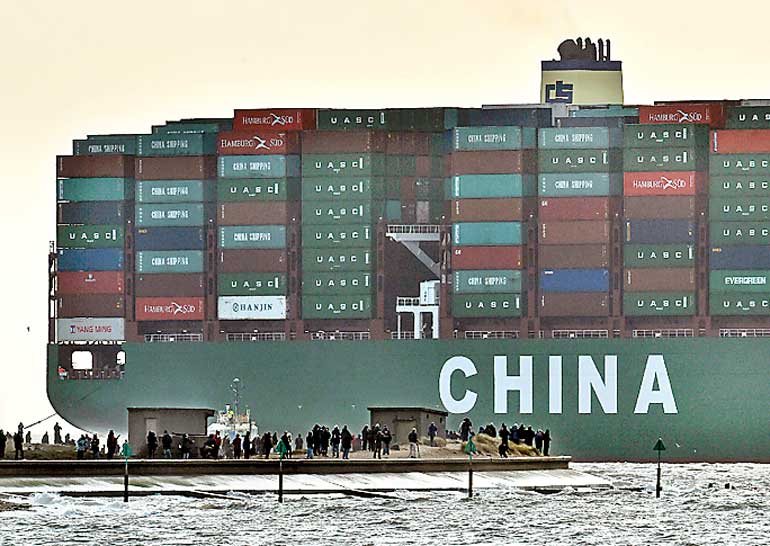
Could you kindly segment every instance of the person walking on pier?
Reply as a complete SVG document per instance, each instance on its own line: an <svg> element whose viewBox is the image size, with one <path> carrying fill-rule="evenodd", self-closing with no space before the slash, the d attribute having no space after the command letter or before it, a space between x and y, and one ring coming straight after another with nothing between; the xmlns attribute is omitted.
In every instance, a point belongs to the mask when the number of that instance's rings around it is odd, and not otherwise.
<svg viewBox="0 0 770 546"><path fill-rule="evenodd" d="M379 424L376 424L374 428L372 429L374 434L374 443L373 458L377 458L382 459L382 433Z"/></svg>
<svg viewBox="0 0 770 546"><path fill-rule="evenodd" d="M362 430L361 433L361 439L362 445L361 450L366 452L368 445L369 433L369 429L368 425L365 425Z"/></svg>
<svg viewBox="0 0 770 546"><path fill-rule="evenodd" d="M549 429L546 429L543 435L543 455L548 457L550 448L551 441L551 437Z"/></svg>
<svg viewBox="0 0 770 546"><path fill-rule="evenodd" d="M7 439L5 435L4 429L0 429L0 460L4 459L5 457L6 445Z"/></svg>
<svg viewBox="0 0 770 546"><path fill-rule="evenodd" d="M14 455L15 460L24 459L23 444L23 439L22 432L18 431L14 434L13 439L14 443L15 457Z"/></svg>
<svg viewBox="0 0 770 546"><path fill-rule="evenodd" d="M507 450L509 445L508 443L510 435L510 433L505 423L502 423L500 428L498 432L501 439L501 443L505 445Z"/></svg>
<svg viewBox="0 0 770 546"><path fill-rule="evenodd" d="M305 442L306 446L306 459L312 459L314 455L314 438L313 431L308 431Z"/></svg>
<svg viewBox="0 0 770 546"><path fill-rule="evenodd" d="M25 439L25 443L29 445L33 444L32 443L32 438L31 431L27 431L26 434Z"/></svg>
<svg viewBox="0 0 770 546"><path fill-rule="evenodd" d="M182 459L189 459L192 445L192 443L190 439L186 433L184 433L181 440L180 448Z"/></svg>
<svg viewBox="0 0 770 546"><path fill-rule="evenodd" d="M460 435L462 442L467 442L471 431L473 427L472 423L469 418L465 417L462 422L460 429Z"/></svg>
<svg viewBox="0 0 770 546"><path fill-rule="evenodd" d="M544 434L542 430L540 429L539 428L535 434L534 440L535 442L535 447L538 452L542 453L543 445L543 438Z"/></svg>
<svg viewBox="0 0 770 546"><path fill-rule="evenodd" d="M53 428L54 432L54 444L59 445L63 443L62 441L61 432L62 429L58 422L56 422Z"/></svg>
<svg viewBox="0 0 770 546"><path fill-rule="evenodd" d="M348 429L347 425L344 425L340 435L340 440L342 451L342 459L349 459L349 455L352 445L353 440L352 435Z"/></svg>
<svg viewBox="0 0 770 546"><path fill-rule="evenodd" d="M384 425L382 433L383 455L390 456L390 444L392 440L392 435L387 426L388 425Z"/></svg>
<svg viewBox="0 0 770 546"><path fill-rule="evenodd" d="M232 444L233 452L233 457L236 459L240 459L242 454L242 439L237 432Z"/></svg>
<svg viewBox="0 0 770 546"><path fill-rule="evenodd" d="M303 436L301 432L298 432L296 436L294 441L295 443L295 451L302 452L304 448L304 443Z"/></svg>
<svg viewBox="0 0 770 546"><path fill-rule="evenodd" d="M162 446L163 450L163 457L167 459L172 459L172 452L171 452L173 440L171 436L166 429L161 439Z"/></svg>
<svg viewBox="0 0 770 546"><path fill-rule="evenodd" d="M244 459L249 459L251 452L251 432L247 431L245 434L242 442Z"/></svg>
<svg viewBox="0 0 770 546"><path fill-rule="evenodd" d="M41 439L41 444L44 445L48 445L49 443L49 436L47 430L43 435Z"/></svg>
<svg viewBox="0 0 770 546"><path fill-rule="evenodd" d="M533 430L531 426L528 426L525 432L524 439L525 444L528 446L533 446L533 441L535 436L535 432Z"/></svg>
<svg viewBox="0 0 770 546"><path fill-rule="evenodd" d="M158 442L156 434L152 431L149 431L147 437L147 442L148 458L152 459L156 457L155 456L158 446Z"/></svg>
<svg viewBox="0 0 770 546"><path fill-rule="evenodd" d="M96 433L94 433L92 438L90 441L90 446L92 454L92 459L99 459L100 449L100 441Z"/></svg>
<svg viewBox="0 0 770 546"><path fill-rule="evenodd" d="M328 457L329 447L331 439L331 433L327 427L323 426L321 430L321 453L323 457Z"/></svg>
<svg viewBox="0 0 770 546"><path fill-rule="evenodd" d="M107 458L112 459L118 449L118 439L120 435L116 436L113 430L110 430L107 437L106 441L107 453Z"/></svg>
<svg viewBox="0 0 770 546"><path fill-rule="evenodd" d="M418 455L418 449L417 444L418 440L418 436L416 428L413 428L411 432L410 432L408 436L409 446L409 458L416 458Z"/></svg>
<svg viewBox="0 0 770 546"><path fill-rule="evenodd" d="M85 454L87 447L88 441L85 435L81 435L79 439L77 440L76 445L76 456L78 460L84 459Z"/></svg>
<svg viewBox="0 0 770 546"><path fill-rule="evenodd" d="M340 431L337 424L335 425L331 433L331 437L332 455L333 458L339 458L340 441L341 441Z"/></svg>
<svg viewBox="0 0 770 546"><path fill-rule="evenodd" d="M431 423L428 428L428 434L430 442L430 446L435 447L435 439L438 429L438 428L435 423L436 422L431 422Z"/></svg>
<svg viewBox="0 0 770 546"><path fill-rule="evenodd" d="M269 458L270 452L273 446L273 440L269 432L267 432L263 435L262 442L262 453L264 454L264 458L267 459Z"/></svg>
<svg viewBox="0 0 770 546"><path fill-rule="evenodd" d="M283 451L286 455L287 458L291 458L292 455L291 440L290 434L285 430L282 436L281 435L280 441L283 445Z"/></svg>

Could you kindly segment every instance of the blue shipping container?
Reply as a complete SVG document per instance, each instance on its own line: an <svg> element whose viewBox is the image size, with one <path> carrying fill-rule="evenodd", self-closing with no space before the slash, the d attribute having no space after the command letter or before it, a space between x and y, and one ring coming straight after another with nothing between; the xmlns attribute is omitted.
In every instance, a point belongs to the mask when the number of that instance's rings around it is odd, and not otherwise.
<svg viewBox="0 0 770 546"><path fill-rule="evenodd" d="M546 292L607 292L609 289L609 273L607 269L559 269L557 270L544 270L540 272L540 290Z"/></svg>
<svg viewBox="0 0 770 546"><path fill-rule="evenodd" d="M695 240L695 227L693 222L689 220L659 220L635 220L626 222L625 242L632 243L650 244L669 243L693 243Z"/></svg>
<svg viewBox="0 0 770 546"><path fill-rule="evenodd" d="M57 271L120 271L124 269L123 256L124 258L123 249L117 248L109 248L105 249L58 249Z"/></svg>
<svg viewBox="0 0 770 546"><path fill-rule="evenodd" d="M206 245L204 229L196 227L152 227L148 228L137 228L135 231L135 249L138 251L155 250L204 250Z"/></svg>
<svg viewBox="0 0 770 546"><path fill-rule="evenodd" d="M63 203L58 205L58 224L84 224L88 225L109 224L122 224L125 220L125 207L123 203L111 202L72 202L68 203Z"/></svg>
<svg viewBox="0 0 770 546"><path fill-rule="evenodd" d="M719 247L710 247L709 269L715 270L720 269L770 269L770 246L762 245L726 245Z"/></svg>

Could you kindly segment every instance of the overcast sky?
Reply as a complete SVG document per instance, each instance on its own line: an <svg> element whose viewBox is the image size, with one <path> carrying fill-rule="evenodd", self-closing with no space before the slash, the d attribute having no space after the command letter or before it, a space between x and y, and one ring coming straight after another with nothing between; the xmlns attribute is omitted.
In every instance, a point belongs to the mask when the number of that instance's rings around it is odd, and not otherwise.
<svg viewBox="0 0 770 546"><path fill-rule="evenodd" d="M71 152L71 140L90 133L147 132L152 124L183 117L231 115L234 108L281 106L332 107L467 106L496 103L536 102L539 98L539 61L556 57L555 48L563 38L582 36L611 38L613 58L623 61L626 103L645 103L663 99L746 98L770 97L766 40L770 6L765 2L736 2L720 7L693 1L562 1L537 2L512 0L372 1L291 1L230 0L226 2L137 0L122 5L90 0L74 2L5 0L0 7L0 212L2 310L0 314L0 427L7 429L22 420L28 423L50 414L45 389L47 250L55 235L55 155Z"/></svg>

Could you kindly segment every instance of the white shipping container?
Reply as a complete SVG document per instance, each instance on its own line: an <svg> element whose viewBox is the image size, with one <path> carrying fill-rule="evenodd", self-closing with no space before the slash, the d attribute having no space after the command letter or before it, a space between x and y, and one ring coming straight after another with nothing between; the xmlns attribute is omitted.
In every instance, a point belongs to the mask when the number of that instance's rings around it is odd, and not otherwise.
<svg viewBox="0 0 770 546"><path fill-rule="evenodd" d="M120 341L125 340L125 319L119 318L66 318L64 319L57 319L57 341Z"/></svg>
<svg viewBox="0 0 770 546"><path fill-rule="evenodd" d="M286 318L286 296L222 296L218 298L218 316L220 320L281 320Z"/></svg>

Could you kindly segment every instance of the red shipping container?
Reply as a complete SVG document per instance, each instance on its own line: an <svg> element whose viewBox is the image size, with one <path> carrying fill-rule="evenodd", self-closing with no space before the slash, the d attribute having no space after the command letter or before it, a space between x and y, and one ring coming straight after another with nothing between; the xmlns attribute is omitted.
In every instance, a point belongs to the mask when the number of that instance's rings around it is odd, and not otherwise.
<svg viewBox="0 0 770 546"><path fill-rule="evenodd" d="M445 175L477 174L535 173L537 168L536 154L534 150L518 150L512 151L504 150L502 151L465 151L455 152L449 156L449 160L445 162Z"/></svg>
<svg viewBox="0 0 770 546"><path fill-rule="evenodd" d="M609 244L581 244L579 245L542 245L538 251L538 266L539 270L550 269L603 269L609 267Z"/></svg>
<svg viewBox="0 0 770 546"><path fill-rule="evenodd" d="M770 153L770 129L742 129L738 130L719 130L710 132L710 149L711 153L720 153L724 154L737 153Z"/></svg>
<svg viewBox="0 0 770 546"><path fill-rule="evenodd" d="M606 197L563 197L561 198L541 198L539 201L539 217L541 221L564 220L606 220L609 216L609 207L610 199Z"/></svg>
<svg viewBox="0 0 770 546"><path fill-rule="evenodd" d="M252 129L254 130L237 132L223 132L218 135L218 155L261 155L276 154L280 155L291 154L298 154L300 150L300 137L298 132L280 132L257 128Z"/></svg>
<svg viewBox="0 0 770 546"><path fill-rule="evenodd" d="M302 135L302 149L304 153L321 154L354 153L377 153L386 151L387 141L387 134L381 131L304 131Z"/></svg>
<svg viewBox="0 0 770 546"><path fill-rule="evenodd" d="M543 222L540 224L539 237L539 244L545 245L550 244L605 244L609 243L610 237L610 223L605 221L565 221L561 222Z"/></svg>
<svg viewBox="0 0 770 546"><path fill-rule="evenodd" d="M651 219L694 219L696 215L696 208L701 209L705 207L706 196L697 197L693 196L632 196L624 198L624 218L628 220Z"/></svg>
<svg viewBox="0 0 770 546"><path fill-rule="evenodd" d="M609 299L607 294L598 292L572 292L566 293L549 292L540 295L540 309L539 313L541 317L605 317L610 315Z"/></svg>
<svg viewBox="0 0 770 546"><path fill-rule="evenodd" d="M640 106L639 111L639 123L644 124L670 124L683 123L706 124L714 128L724 127L726 114L724 103L682 103L675 104L648 106Z"/></svg>
<svg viewBox="0 0 770 546"><path fill-rule="evenodd" d="M99 155L95 156L57 156L57 176L65 178L94 177L125 178L132 178L134 175L134 157L125 155Z"/></svg>
<svg viewBox="0 0 770 546"><path fill-rule="evenodd" d="M206 288L205 281L205 275L195 273L191 274L157 274L135 275L135 288L134 292L137 297L167 297L172 295L177 296L197 297L205 295Z"/></svg>
<svg viewBox="0 0 770 546"><path fill-rule="evenodd" d="M121 271L100 271L96 272L61 272L57 273L57 294L122 294L124 291L124 273Z"/></svg>
<svg viewBox="0 0 770 546"><path fill-rule="evenodd" d="M288 270L287 254L285 250L273 249L229 249L220 251L218 269L219 273L283 272Z"/></svg>
<svg viewBox="0 0 770 546"><path fill-rule="evenodd" d="M248 201L244 202L230 202L218 204L217 219L218 225L246 226L251 225L286 224L298 216L298 203L283 201Z"/></svg>
<svg viewBox="0 0 770 546"><path fill-rule="evenodd" d="M682 172L624 172L624 196L675 195L692 195L705 192L707 187L706 173L690 171Z"/></svg>
<svg viewBox="0 0 770 546"><path fill-rule="evenodd" d="M63 318L90 317L110 317L121 318L125 316L124 301L124 296L116 294L77 294L73 295L63 295L58 298L58 317Z"/></svg>
<svg viewBox="0 0 770 546"><path fill-rule="evenodd" d="M521 246L465 246L463 247L454 248L451 259L451 265L454 270L463 270L468 269L472 270L495 269L521 269L523 262L523 250Z"/></svg>
<svg viewBox="0 0 770 546"><path fill-rule="evenodd" d="M451 222L499 222L522 221L524 214L524 199L520 198L483 198L481 199L467 199L453 200L451 203Z"/></svg>
<svg viewBox="0 0 770 546"><path fill-rule="evenodd" d="M168 320L175 321L198 321L204 319L204 299L199 297L153 297L149 298L136 298L135 309L135 317L136 321L164 321Z"/></svg>
<svg viewBox="0 0 770 546"><path fill-rule="evenodd" d="M400 197L399 197L401 201L414 201L416 198L416 177L402 177L400 181Z"/></svg>
<svg viewBox="0 0 770 546"><path fill-rule="evenodd" d="M240 109L234 112L233 127L234 131L250 130L254 128L271 128L275 130L292 131L308 130L316 128L315 109Z"/></svg>

